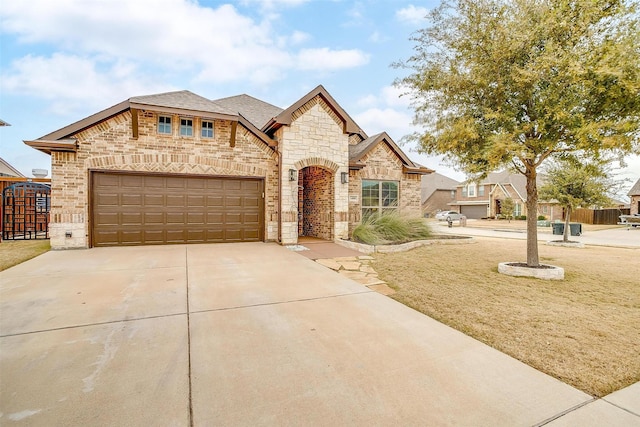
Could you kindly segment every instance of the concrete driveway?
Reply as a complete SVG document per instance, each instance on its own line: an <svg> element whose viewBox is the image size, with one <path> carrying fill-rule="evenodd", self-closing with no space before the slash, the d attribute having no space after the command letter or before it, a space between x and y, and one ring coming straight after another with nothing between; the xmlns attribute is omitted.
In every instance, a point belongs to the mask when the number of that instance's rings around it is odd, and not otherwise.
<svg viewBox="0 0 640 427"><path fill-rule="evenodd" d="M0 273L0 425L182 426L239 425L537 425L542 423L584 418L592 422L638 423L639 417L608 402L594 399L489 347L280 246L260 243L114 248L52 252Z"/></svg>

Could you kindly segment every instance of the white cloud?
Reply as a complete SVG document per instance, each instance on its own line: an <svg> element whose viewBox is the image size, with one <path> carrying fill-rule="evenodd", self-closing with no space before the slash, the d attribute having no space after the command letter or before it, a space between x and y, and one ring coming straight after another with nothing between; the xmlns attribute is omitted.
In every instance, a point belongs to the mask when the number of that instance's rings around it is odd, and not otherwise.
<svg viewBox="0 0 640 427"><path fill-rule="evenodd" d="M427 8L421 7L417 7L413 5L406 6L408 7L397 10L395 15L398 21L412 25L419 25L423 22L425 17L429 12Z"/></svg>
<svg viewBox="0 0 640 427"><path fill-rule="evenodd" d="M99 60L70 55L56 54L50 57L28 55L13 62L9 70L3 71L1 78L2 91L52 100L50 111L56 114L67 115L79 110L84 111L88 108L102 108L136 95L174 89L166 85L156 83L151 79L135 78L136 66L123 62L110 63L103 67Z"/></svg>
<svg viewBox="0 0 640 427"><path fill-rule="evenodd" d="M240 82L246 85L258 86L284 79L290 69L311 70L318 73L356 67L367 63L370 56L359 50L303 47L311 38L306 32L296 30L288 33L278 33L270 13L257 20L242 14L232 5L226 3L215 8L205 7L192 0L161 0L151 9L148 2L124 0L92 1L89 8L82 0L31 0L27 2L7 2L0 10L4 33L16 37L18 44L32 45L37 49L55 45L57 53L47 56L29 56L15 60L10 67L2 72L3 87L13 93L25 92L47 99L75 102L84 90L84 102L92 102L87 98L103 100L102 94L119 93L130 90L125 96L143 93L175 79L187 84L226 83ZM305 0L270 0L266 6L297 6Z"/></svg>
<svg viewBox="0 0 640 427"><path fill-rule="evenodd" d="M299 52L297 59L297 68L303 70L323 70L328 71L356 67L368 63L370 56L357 49L343 50L332 50L325 47L323 48L304 49Z"/></svg>

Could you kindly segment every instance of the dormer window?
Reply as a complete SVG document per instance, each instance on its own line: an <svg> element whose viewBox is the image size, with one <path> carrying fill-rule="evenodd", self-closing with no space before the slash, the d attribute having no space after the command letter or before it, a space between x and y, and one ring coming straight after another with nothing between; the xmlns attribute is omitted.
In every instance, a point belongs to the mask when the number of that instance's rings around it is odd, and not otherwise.
<svg viewBox="0 0 640 427"><path fill-rule="evenodd" d="M474 183L470 184L468 186L467 194L468 192L468 197L476 197L476 184Z"/></svg>

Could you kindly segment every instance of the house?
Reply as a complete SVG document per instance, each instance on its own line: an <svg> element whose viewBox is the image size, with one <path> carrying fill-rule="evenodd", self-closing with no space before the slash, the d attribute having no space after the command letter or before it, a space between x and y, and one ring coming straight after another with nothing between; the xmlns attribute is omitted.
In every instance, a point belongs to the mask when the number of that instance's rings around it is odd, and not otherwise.
<svg viewBox="0 0 640 427"><path fill-rule="evenodd" d="M628 195L630 198L630 214L632 215L636 214L640 214L640 178L632 187L628 193Z"/></svg>
<svg viewBox="0 0 640 427"><path fill-rule="evenodd" d="M502 213L501 205L503 200L510 198L515 202L514 217L526 216L526 177L521 174L516 174L506 170L488 174L486 179L479 183L469 182L458 184L456 190L456 200L449 205L469 218L498 218ZM563 219L564 209L555 201L549 201L539 200L538 205L538 211L536 216L542 215L550 220ZM543 176L538 174L538 189L543 183Z"/></svg>
<svg viewBox="0 0 640 427"><path fill-rule="evenodd" d="M439 211L450 210L449 204L456 200L456 189L460 182L435 172L422 177L421 189L422 211L425 216L432 216Z"/></svg>
<svg viewBox="0 0 640 427"><path fill-rule="evenodd" d="M25 176L19 171L3 159L0 156L0 177L13 177L24 178Z"/></svg>
<svg viewBox="0 0 640 427"><path fill-rule="evenodd" d="M386 132L369 137L322 86L318 86L284 110L247 95L211 100L187 91L133 97L26 144L52 156L51 247L56 248L183 243L266 241L295 244L301 235L330 240L347 238L364 215L398 209L405 214L420 216L420 177L433 171L411 161Z"/></svg>

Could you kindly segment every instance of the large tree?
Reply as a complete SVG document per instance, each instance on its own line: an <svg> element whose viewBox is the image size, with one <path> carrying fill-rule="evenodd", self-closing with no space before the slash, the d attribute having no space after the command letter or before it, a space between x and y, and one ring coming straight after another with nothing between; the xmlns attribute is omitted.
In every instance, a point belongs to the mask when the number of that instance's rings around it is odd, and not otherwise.
<svg viewBox="0 0 640 427"><path fill-rule="evenodd" d="M601 162L585 162L570 158L563 161L553 163L545 168L545 182L540 189L540 196L545 200L557 200L565 209L565 224L563 236L563 241L568 242L571 212L577 208L582 207L601 206L611 202L610 196L619 186L615 180L610 177L611 173L607 165Z"/></svg>
<svg viewBox="0 0 640 427"><path fill-rule="evenodd" d="M444 2L427 16L427 26L415 34L415 54L408 59L396 65L411 70L410 75L395 82L412 94L415 113L414 122L424 129L414 136L422 153L443 155L470 175L480 176L506 166L524 175L527 182L527 265L534 267L539 265L536 225L538 194L536 183L538 168L547 158L561 156L578 151L589 157L598 157L604 152L627 153L640 151L640 34L637 5L632 2L608 0L453 0Z"/></svg>

